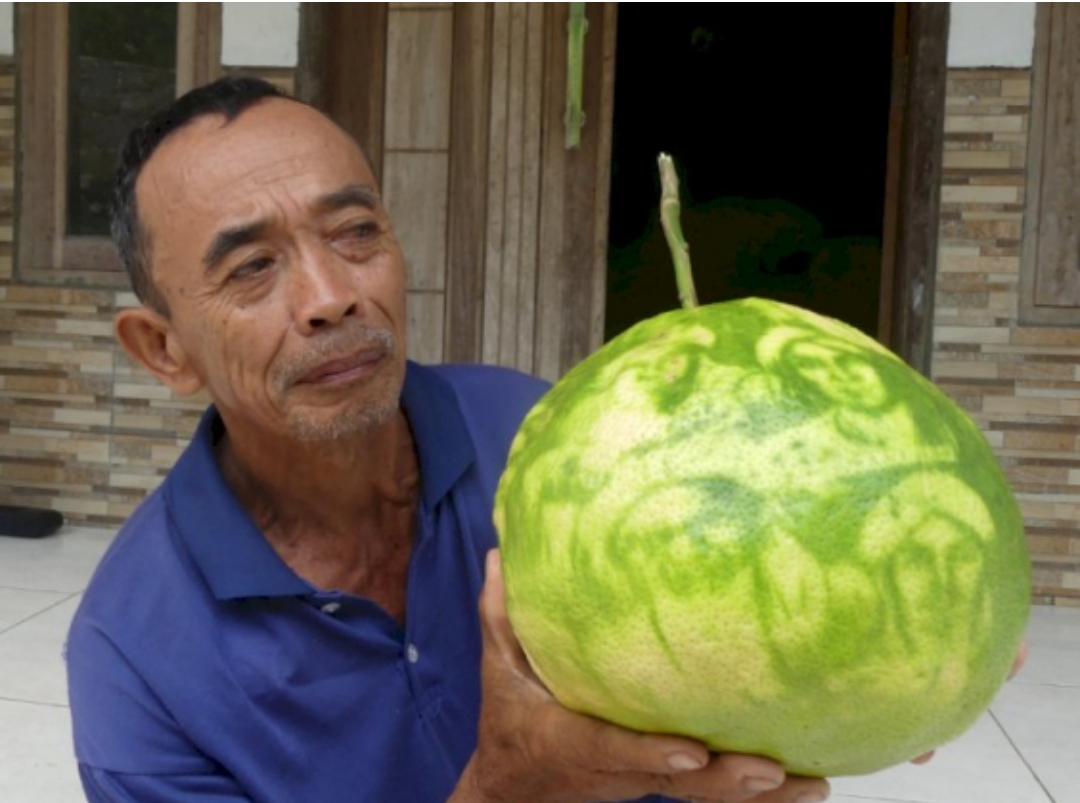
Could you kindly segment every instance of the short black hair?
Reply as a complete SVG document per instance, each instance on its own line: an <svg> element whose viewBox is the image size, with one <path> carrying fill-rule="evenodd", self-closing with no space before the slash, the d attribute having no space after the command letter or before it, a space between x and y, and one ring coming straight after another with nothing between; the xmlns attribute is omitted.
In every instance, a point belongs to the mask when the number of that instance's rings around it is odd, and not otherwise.
<svg viewBox="0 0 1080 803"><path fill-rule="evenodd" d="M150 266L150 247L149 234L139 221L135 192L136 184L142 169L161 143L172 134L200 117L217 114L222 115L227 123L233 121L246 109L268 98L283 98L300 102L265 80L249 77L227 76L189 91L139 125L130 132L121 151L115 180L112 215L112 236L135 293L144 304L167 317L169 313L166 302L154 283Z"/></svg>

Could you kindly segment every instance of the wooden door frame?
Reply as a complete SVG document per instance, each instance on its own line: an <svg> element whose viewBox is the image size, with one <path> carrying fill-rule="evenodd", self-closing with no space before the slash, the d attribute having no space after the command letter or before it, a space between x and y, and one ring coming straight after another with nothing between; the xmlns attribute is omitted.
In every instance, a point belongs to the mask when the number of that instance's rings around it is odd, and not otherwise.
<svg viewBox="0 0 1080 803"><path fill-rule="evenodd" d="M879 314L879 339L922 373L930 374L933 339L933 321L940 218L940 196L943 159L949 5L942 3L897 3L893 51L893 76L889 126Z"/></svg>
<svg viewBox="0 0 1080 803"><path fill-rule="evenodd" d="M300 4L299 50L296 83L296 96L320 109L346 130L363 148L377 181L382 179L389 3L350 3L306 2Z"/></svg>

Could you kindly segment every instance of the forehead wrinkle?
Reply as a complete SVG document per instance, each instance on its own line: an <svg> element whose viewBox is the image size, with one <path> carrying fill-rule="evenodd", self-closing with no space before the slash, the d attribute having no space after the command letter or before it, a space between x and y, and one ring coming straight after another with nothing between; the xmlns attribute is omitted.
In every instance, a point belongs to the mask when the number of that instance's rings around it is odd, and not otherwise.
<svg viewBox="0 0 1080 803"><path fill-rule="evenodd" d="M167 139L146 165L135 198L148 213L153 206L153 222L200 214L204 207L219 218L206 251L198 255L208 270L230 250L243 245L277 225L283 207L293 206L293 213L324 214L352 207L380 210L383 204L366 160L356 144L328 120L309 116L288 120L285 125L261 130L252 129L258 117L281 117L277 104L271 102L253 107L230 123L212 115L196 120ZM324 156L328 149L340 154L339 189L321 193L309 170L308 160ZM225 197L235 195L231 211L240 215L221 214L229 204ZM317 195L305 202L302 197L313 189ZM207 173L218 177L217 182L206 183Z"/></svg>

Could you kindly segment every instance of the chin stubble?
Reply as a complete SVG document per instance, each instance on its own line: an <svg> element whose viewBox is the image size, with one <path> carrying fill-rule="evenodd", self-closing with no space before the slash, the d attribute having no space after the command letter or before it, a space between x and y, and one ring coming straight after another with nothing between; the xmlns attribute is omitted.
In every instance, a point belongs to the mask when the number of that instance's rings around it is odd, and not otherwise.
<svg viewBox="0 0 1080 803"><path fill-rule="evenodd" d="M372 394L364 405L347 406L341 414L329 418L309 408L301 407L290 412L288 422L290 430L297 439L306 442L326 441L374 429L391 421L398 410L400 385L396 378L379 376L371 387ZM393 358L396 353L396 342L390 330L357 323L348 329L336 332L317 342L306 352L280 364L275 371L275 387L283 397L300 377L323 362L373 346L378 346L386 357Z"/></svg>

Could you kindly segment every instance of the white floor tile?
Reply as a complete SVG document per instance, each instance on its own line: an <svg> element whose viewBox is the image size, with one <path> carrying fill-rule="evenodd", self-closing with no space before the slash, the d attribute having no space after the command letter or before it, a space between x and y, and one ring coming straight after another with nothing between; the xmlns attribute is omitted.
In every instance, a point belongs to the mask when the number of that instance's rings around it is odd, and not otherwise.
<svg viewBox="0 0 1080 803"><path fill-rule="evenodd" d="M834 793L854 798L921 803L1052 803L992 717L988 714L982 717L970 731L956 741L940 749L932 761L922 766L906 764L867 776L832 779Z"/></svg>
<svg viewBox="0 0 1080 803"><path fill-rule="evenodd" d="M0 799L5 803L76 803L84 799L78 779L72 748L69 711L65 708L0 700Z"/></svg>
<svg viewBox="0 0 1080 803"><path fill-rule="evenodd" d="M1080 803L1080 609L1035 606L1027 634L1030 655L1023 672L1003 689L988 715L960 740L943 748L930 764L920 767L905 765L870 776L832 779L834 803ZM70 726L62 650L68 627L83 588L115 533L108 530L66 528L54 536L37 541L0 537L0 803L77 803L82 800L70 744Z"/></svg>
<svg viewBox="0 0 1080 803"><path fill-rule="evenodd" d="M1071 608L1044 606L1034 606L1026 635L1029 652L1028 658L1023 669L1013 682L1019 684L1042 684L1080 687L1080 608ZM1080 754L1076 760L1080 763Z"/></svg>
<svg viewBox="0 0 1080 803"><path fill-rule="evenodd" d="M993 706L995 716L1025 760L1045 786L1055 803L1080 803L1080 686L1070 687L1009 684Z"/></svg>
<svg viewBox="0 0 1080 803"><path fill-rule="evenodd" d="M44 611L70 596L70 593L41 591L33 591L0 587L0 633Z"/></svg>
<svg viewBox="0 0 1080 803"><path fill-rule="evenodd" d="M41 539L24 539L0 536L0 586L14 588L61 592L75 592L84 590L89 578L115 533L111 530L65 527L55 534Z"/></svg>
<svg viewBox="0 0 1080 803"><path fill-rule="evenodd" d="M67 705L66 673L62 654L67 632L81 595L71 595L67 600L28 620L0 634L0 698L13 700L60 705Z"/></svg>

